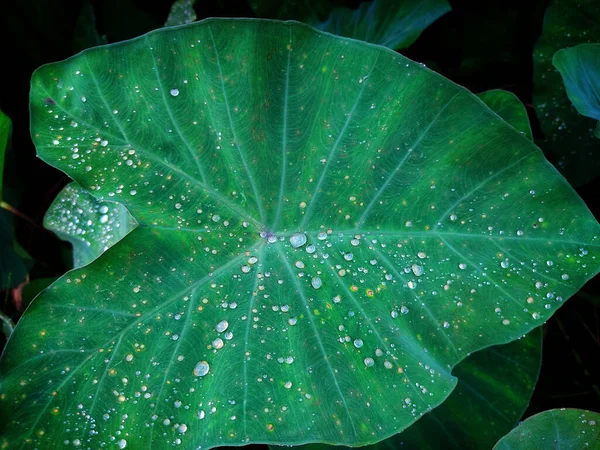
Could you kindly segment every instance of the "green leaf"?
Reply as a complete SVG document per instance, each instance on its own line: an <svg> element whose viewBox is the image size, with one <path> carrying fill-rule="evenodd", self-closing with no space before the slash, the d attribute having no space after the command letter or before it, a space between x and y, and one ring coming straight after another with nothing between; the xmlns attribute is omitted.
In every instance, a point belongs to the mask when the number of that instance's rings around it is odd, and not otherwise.
<svg viewBox="0 0 600 450"><path fill-rule="evenodd" d="M96 19L93 6L90 0L83 0L80 11L75 27L73 41L73 46L74 52L78 52L88 48L100 45L108 43L107 42L106 36L100 36L97 31L96 23Z"/></svg>
<svg viewBox="0 0 600 450"><path fill-rule="evenodd" d="M568 97L560 74L552 64L552 58L558 50L584 43L600 42L600 3L596 0L582 0L575 3L567 0L553 0L547 10L544 19L543 31L534 49L534 79L533 102L545 137L539 144L550 156L559 170L575 185L579 186L600 175L600 143L594 135L595 121L578 113Z"/></svg>
<svg viewBox="0 0 600 450"><path fill-rule="evenodd" d="M176 0L173 4L169 13L165 26L173 26L185 24L194 22L197 18L193 7L197 0Z"/></svg>
<svg viewBox="0 0 600 450"><path fill-rule="evenodd" d="M552 450L556 449L567 450L577 450L585 448L596 448L600 439L600 414L584 410L563 408L546 411L535 415L527 419L503 438L494 446L494 450Z"/></svg>
<svg viewBox="0 0 600 450"><path fill-rule="evenodd" d="M73 267L78 268L88 264L99 256L106 250L118 242L135 227L135 221L124 206L117 203L105 201L99 201L88 192L75 183L71 183L60 192L48 210L44 218L44 226L55 233L62 239L71 243L73 247Z"/></svg>
<svg viewBox="0 0 600 450"><path fill-rule="evenodd" d="M69 440L93 447L112 441L165 448L177 443L189 448L258 442L296 444L315 442L356 445L374 443L402 430L445 400L457 383L450 370L469 353L515 339L544 322L570 296L599 271L599 225L567 182L546 162L540 150L463 88L386 48L324 34L302 24L255 20L208 20L186 26L162 29L128 42L89 50L65 61L40 67L31 80L32 135L41 158L61 169L98 199L123 203L139 226L88 266L69 272L34 300L15 330L0 363L3 380L0 402L0 433L6 441L44 446Z"/></svg>
<svg viewBox="0 0 600 450"><path fill-rule="evenodd" d="M575 47L560 50L556 52L553 58L553 64L560 73L562 77L568 97L579 113L596 120L600 120L600 43L596 44L581 44Z"/></svg>
<svg viewBox="0 0 600 450"><path fill-rule="evenodd" d="M331 1L325 0L250 0L250 5L257 17L277 19L305 21L310 20L318 20L317 18L326 16L333 8Z"/></svg>
<svg viewBox="0 0 600 450"><path fill-rule="evenodd" d="M526 109L515 94L507 91L499 90L491 90L478 94L478 97L489 107L507 122L524 134L527 138L532 139L532 133Z"/></svg>
<svg viewBox="0 0 600 450"><path fill-rule="evenodd" d="M395 0L374 0L361 2L358 9L340 8L333 9L326 20L322 22L309 21L308 23L319 29L338 35L366 41L372 43L382 45L395 50L400 50L409 47L429 25L452 9L446 0L407 0L399 2Z"/></svg>

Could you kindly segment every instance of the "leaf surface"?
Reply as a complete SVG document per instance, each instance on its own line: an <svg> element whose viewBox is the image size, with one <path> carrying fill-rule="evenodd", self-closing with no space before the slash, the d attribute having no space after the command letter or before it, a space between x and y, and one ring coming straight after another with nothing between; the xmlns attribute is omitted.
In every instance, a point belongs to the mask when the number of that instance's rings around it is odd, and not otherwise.
<svg viewBox="0 0 600 450"><path fill-rule="evenodd" d="M302 24L255 20L211 20L159 31L120 44L90 49L68 60L39 68L31 83L32 135L41 158L66 172L97 199L123 203L139 226L88 266L67 273L33 302L15 330L0 363L3 378L0 412L4 441L38 445L67 441L93 447L112 442L122 445L194 448L255 442L296 444L315 442L356 445L373 443L398 432L444 401L457 382L450 370L469 353L491 345L511 341L544 322L583 283L598 272L598 224L575 193L535 146L464 89L386 48L324 34Z"/></svg>
<svg viewBox="0 0 600 450"><path fill-rule="evenodd" d="M57 196L48 210L44 218L44 226L55 233L62 239L71 243L73 247L73 267L78 268L84 266L99 256L110 247L118 242L135 227L135 221L128 212L121 204L105 201L99 201L76 183L69 183Z"/></svg>
<svg viewBox="0 0 600 450"><path fill-rule="evenodd" d="M576 409L555 409L539 413L527 419L503 438L494 446L494 450L530 450L545 449L577 450L585 448L597 448L600 437L600 414L588 411Z"/></svg>

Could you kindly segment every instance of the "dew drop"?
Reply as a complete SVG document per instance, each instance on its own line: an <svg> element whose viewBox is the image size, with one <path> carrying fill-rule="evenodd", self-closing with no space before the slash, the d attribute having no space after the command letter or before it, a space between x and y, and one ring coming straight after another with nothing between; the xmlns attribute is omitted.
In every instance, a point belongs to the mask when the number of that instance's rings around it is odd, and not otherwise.
<svg viewBox="0 0 600 450"><path fill-rule="evenodd" d="M297 248L301 247L302 246L307 242L307 238L305 234L303 233L295 233L289 238L290 244L291 242L292 247Z"/></svg>
<svg viewBox="0 0 600 450"><path fill-rule="evenodd" d="M117 444L120 450L126 448L127 444L127 441L124 439L122 439L118 441Z"/></svg>
<svg viewBox="0 0 600 450"><path fill-rule="evenodd" d="M311 279L311 284L314 289L319 289L322 285L322 281L319 277L315 277Z"/></svg>
<svg viewBox="0 0 600 450"><path fill-rule="evenodd" d="M506 260L503 260L500 264L501 267L505 269L509 267L509 263L508 259L504 259Z"/></svg>
<svg viewBox="0 0 600 450"><path fill-rule="evenodd" d="M355 339L353 343L356 348L361 348L363 345L364 344L362 339Z"/></svg>
<svg viewBox="0 0 600 450"><path fill-rule="evenodd" d="M368 357L364 359L364 362L365 366L370 367L374 366L374 362L373 358L369 357Z"/></svg>
<svg viewBox="0 0 600 450"><path fill-rule="evenodd" d="M411 267L412 271L413 272L415 276L421 276L423 273L423 267L417 264L413 264Z"/></svg>
<svg viewBox="0 0 600 450"><path fill-rule="evenodd" d="M170 94L174 97L178 96L179 94L179 90L175 88L174 88L170 90Z"/></svg>
<svg viewBox="0 0 600 450"><path fill-rule="evenodd" d="M224 344L223 340L220 338L216 338L212 343L212 344L215 349L219 349L223 348Z"/></svg>
<svg viewBox="0 0 600 450"><path fill-rule="evenodd" d="M204 361L199 361L194 368L193 372L195 376L201 377L207 375L210 369L208 362Z"/></svg>
<svg viewBox="0 0 600 450"><path fill-rule="evenodd" d="M353 254L351 253L345 253L344 255L344 259L347 261L351 261L353 258Z"/></svg>
<svg viewBox="0 0 600 450"><path fill-rule="evenodd" d="M316 251L316 247L315 246L311 244L312 245L308 245L306 249L306 252L310 254L314 253Z"/></svg>
<svg viewBox="0 0 600 450"><path fill-rule="evenodd" d="M227 330L229 324L228 323L226 320L223 320L216 325L216 331L220 333L221 332L225 332L223 331Z"/></svg>

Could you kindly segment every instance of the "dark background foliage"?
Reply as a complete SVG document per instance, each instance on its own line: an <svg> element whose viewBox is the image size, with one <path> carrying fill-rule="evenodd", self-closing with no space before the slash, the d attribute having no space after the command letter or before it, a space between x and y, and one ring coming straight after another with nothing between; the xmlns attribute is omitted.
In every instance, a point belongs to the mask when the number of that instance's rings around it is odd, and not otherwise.
<svg viewBox="0 0 600 450"><path fill-rule="evenodd" d="M29 272L29 280L61 276L70 266L70 247L42 227L43 216L55 196L69 180L65 175L37 159L29 133L29 83L32 72L42 64L64 59L91 45L129 39L164 25L172 1L150 2L138 0L4 0L0 6L0 41L5 43L3 50L2 88L0 92L0 108L13 122L12 149L5 170L5 182L14 193L13 205L21 215L15 218L15 238L34 260ZM451 0L452 10L429 27L403 55L421 62L475 93L497 88L514 92L526 106L535 138L541 138L541 132L532 104L532 49L541 32L547 0ZM600 370L597 362L600 349L600 278L596 277L560 309L544 327L544 347L541 373L526 417L547 409L562 407L581 408L600 412ZM201 2L195 7L198 19L214 16L229 17L250 17L254 15L247 0L217 0L213 2ZM576 190L599 220L600 204L597 198L600 187L600 173L596 178ZM20 313L11 299L19 292L12 289L0 293L2 310L16 321ZM337 0L339 4L354 7L360 2ZM549 161L555 161L555 155L547 154ZM5 344L0 336L0 349Z"/></svg>

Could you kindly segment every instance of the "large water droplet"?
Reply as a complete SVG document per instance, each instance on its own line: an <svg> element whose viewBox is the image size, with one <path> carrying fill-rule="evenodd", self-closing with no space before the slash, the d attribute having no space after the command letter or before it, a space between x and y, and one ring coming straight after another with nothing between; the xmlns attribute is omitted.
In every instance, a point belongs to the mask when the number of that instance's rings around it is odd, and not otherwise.
<svg viewBox="0 0 600 450"><path fill-rule="evenodd" d="M305 234L303 233L295 233L289 238L290 244L291 242L292 247L297 248L301 247L302 246L307 242L307 238Z"/></svg>
<svg viewBox="0 0 600 450"><path fill-rule="evenodd" d="M195 376L201 377L207 375L210 369L208 362L204 361L199 361L194 368L193 372Z"/></svg>
<svg viewBox="0 0 600 450"><path fill-rule="evenodd" d="M216 331L219 332L223 332L227 329L229 324L228 323L226 320L223 320L216 325Z"/></svg>
<svg viewBox="0 0 600 450"><path fill-rule="evenodd" d="M315 289L319 289L322 285L322 280L318 277L313 277L311 281L312 287Z"/></svg>

